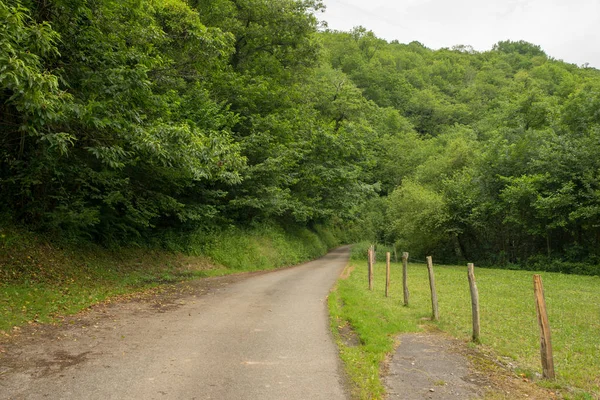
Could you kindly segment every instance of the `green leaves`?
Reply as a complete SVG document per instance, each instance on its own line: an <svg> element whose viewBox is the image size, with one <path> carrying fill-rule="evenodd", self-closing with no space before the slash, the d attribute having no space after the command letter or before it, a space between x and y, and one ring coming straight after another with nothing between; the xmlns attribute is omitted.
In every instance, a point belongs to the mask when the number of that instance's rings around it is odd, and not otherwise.
<svg viewBox="0 0 600 400"><path fill-rule="evenodd" d="M552 60L537 46L524 42L500 42L490 52L475 52L467 46L432 51L419 43L388 43L361 26L349 32L319 32L315 13L324 7L316 0L177 0L121 1L49 0L42 3L0 0L0 203L17 220L53 233L117 243L148 238L165 231L184 232L226 224L247 224L273 220L286 224L312 225L331 220L346 222L369 217L364 234L378 240L399 241L416 252L437 251L445 257L520 263L540 252L579 260L600 257L595 241L600 237L599 133L600 77L597 72Z"/></svg>
<svg viewBox="0 0 600 400"><path fill-rule="evenodd" d="M3 107L11 112L1 114L0 177L4 188L0 201L12 207L16 218L30 223L33 227L75 237L85 236L108 242L135 240L162 228L189 230L223 221L247 222L253 219L279 219L307 224L337 216L347 217L351 209L373 193L373 185L364 178L364 170L373 165L372 154L365 150L365 139L372 131L366 116L373 107L350 82L332 99L331 80L315 74L321 48L316 36L317 21L312 13L323 6L317 1L212 0L204 3L166 0L112 2L105 0L95 2L52 0L30 9L18 5L10 7L2 3L3 17L12 21L1 28L11 30L0 38L7 53L0 61ZM14 125L14 132L4 129Z"/></svg>
<svg viewBox="0 0 600 400"><path fill-rule="evenodd" d="M0 85L4 88L0 124L1 180L6 188L1 199L15 209L16 215L28 215L29 222L53 231L87 233L117 241L142 233L162 219L194 219L190 213L183 213L185 191L198 184L240 183L239 170L245 163L231 137L230 127L236 122L226 105L215 103L206 92L208 72L218 70L231 50L231 35L203 26L197 13L179 0L158 0L150 2L127 1L123 2L101 1L64 10L74 4L52 1L44 11L52 20L33 21L28 10L18 4L12 8L0 2L1 29L0 44L7 51L0 54ZM196 192L198 202L202 203L203 195ZM35 139L28 142L26 133ZM62 34L70 40L60 40Z"/></svg>
<svg viewBox="0 0 600 400"><path fill-rule="evenodd" d="M41 130L44 125L58 120L65 103L70 97L58 89L58 77L44 70L43 63L44 57L52 56L57 54L56 44L59 34L53 30L47 22L37 23L32 21L27 9L22 6L18 2L12 7L0 1L0 79L0 86L3 90L0 99L1 107L11 106L18 112L27 116L27 122L19 124L19 130L23 132L42 134ZM54 142L61 140L71 141L72 137L54 137Z"/></svg>
<svg viewBox="0 0 600 400"><path fill-rule="evenodd" d="M393 222L395 237L402 249L411 249L414 253L419 255L432 253L448 235L448 223L450 219L447 203L443 195L430 188L415 182L407 180L395 191L389 197L389 203L388 214Z"/></svg>

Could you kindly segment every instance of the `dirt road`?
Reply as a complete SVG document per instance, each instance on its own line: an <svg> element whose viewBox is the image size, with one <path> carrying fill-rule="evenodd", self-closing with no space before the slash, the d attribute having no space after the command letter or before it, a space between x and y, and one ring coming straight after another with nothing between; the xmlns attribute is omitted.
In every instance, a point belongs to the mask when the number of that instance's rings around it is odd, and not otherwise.
<svg viewBox="0 0 600 400"><path fill-rule="evenodd" d="M162 304L145 301L131 301L92 310L88 314L68 320L62 327L40 327L25 334L15 343L6 345L0 359L0 399L234 399L347 399L341 367L329 329L326 302L326 296L348 260L348 248L341 248L320 259L300 266L243 278L223 278L212 281L213 285L199 285L185 295L172 297Z"/></svg>

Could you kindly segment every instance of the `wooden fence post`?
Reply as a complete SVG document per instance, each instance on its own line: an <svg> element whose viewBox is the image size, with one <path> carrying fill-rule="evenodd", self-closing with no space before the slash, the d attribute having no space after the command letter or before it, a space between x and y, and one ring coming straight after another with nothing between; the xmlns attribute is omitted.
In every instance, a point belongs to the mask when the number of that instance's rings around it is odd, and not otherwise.
<svg viewBox="0 0 600 400"><path fill-rule="evenodd" d="M372 266L373 260L372 253L372 249L373 248L369 247L368 252L368 280L369 290L373 290L373 264Z"/></svg>
<svg viewBox="0 0 600 400"><path fill-rule="evenodd" d="M372 246L372 255L373 259L372 264L375 265L376 263L376 247L374 243Z"/></svg>
<svg viewBox="0 0 600 400"><path fill-rule="evenodd" d="M439 315L437 295L435 285L435 279L433 269L432 256L427 256L427 265L429 276L430 287L431 291L432 305L432 320L437 321L439 320Z"/></svg>
<svg viewBox="0 0 600 400"><path fill-rule="evenodd" d="M402 260L403 266L403 286L404 302L404 306L408 306L409 304L409 291L407 281L407 268L409 253L407 252L403 252Z"/></svg>
<svg viewBox="0 0 600 400"><path fill-rule="evenodd" d="M388 297L389 293L390 279L390 266L391 256L390 252L387 252L386 255L386 282L385 293L385 297Z"/></svg>
<svg viewBox="0 0 600 400"><path fill-rule="evenodd" d="M536 274L537 275L533 275L534 287L534 292L536 299L536 309L540 331L540 341L541 359L543 371L543 377L551 380L555 379L555 375L553 359L549 321L548 319L543 286L541 276Z"/></svg>
<svg viewBox="0 0 600 400"><path fill-rule="evenodd" d="M475 279L474 270L474 264L469 262L468 267L468 279L470 287L471 298L472 312L472 319L473 333L472 338L474 342L479 342L480 334L480 327L479 304L479 298L478 291Z"/></svg>

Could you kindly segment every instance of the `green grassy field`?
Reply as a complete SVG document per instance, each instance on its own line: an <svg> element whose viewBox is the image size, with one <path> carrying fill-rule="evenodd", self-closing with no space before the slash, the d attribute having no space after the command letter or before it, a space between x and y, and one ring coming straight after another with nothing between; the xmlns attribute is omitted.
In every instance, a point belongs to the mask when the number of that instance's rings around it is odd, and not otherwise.
<svg viewBox="0 0 600 400"><path fill-rule="evenodd" d="M385 264L380 262L375 267L375 290L370 292L367 286L366 261L352 261L353 270L348 279L341 280L329 299L334 334L343 342L336 331L347 322L359 337L361 345L356 347L341 345L341 354L351 378L357 385L355 394L360 398L380 398L383 392L379 377L380 363L393 348L394 337L397 333L418 331L423 323L434 324L423 319L431 317L431 302L427 270L424 264L409 264L410 307L403 307L401 265L392 263L391 296L384 298ZM538 381L540 385L566 389L571 387L570 398L591 399L600 398L600 277L542 273L551 329L557 379L554 383ZM481 344L502 360L517 366L518 372L535 379L541 372L538 329L533 292L532 272L476 268L475 272L480 298L481 330ZM471 309L466 267L434 265L440 312L440 320L436 327L468 342L471 335Z"/></svg>

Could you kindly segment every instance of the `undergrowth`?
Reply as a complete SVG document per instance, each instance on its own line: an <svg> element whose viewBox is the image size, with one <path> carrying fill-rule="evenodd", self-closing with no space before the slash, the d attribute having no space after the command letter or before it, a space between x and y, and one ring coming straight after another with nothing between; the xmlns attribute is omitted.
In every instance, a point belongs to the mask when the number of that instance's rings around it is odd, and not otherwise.
<svg viewBox="0 0 600 400"><path fill-rule="evenodd" d="M156 248L144 247L109 249L89 243L75 245L52 242L36 234L12 227L0 227L0 331L8 332L15 327L31 322L53 322L60 316L72 314L113 296L144 290L161 284L177 282L195 278L274 268L296 264L323 255L329 249L338 244L330 227L321 227L311 230L304 228L283 228L276 225L261 225L248 229L233 228L209 234L197 233L186 238L185 249L187 254Z"/></svg>

